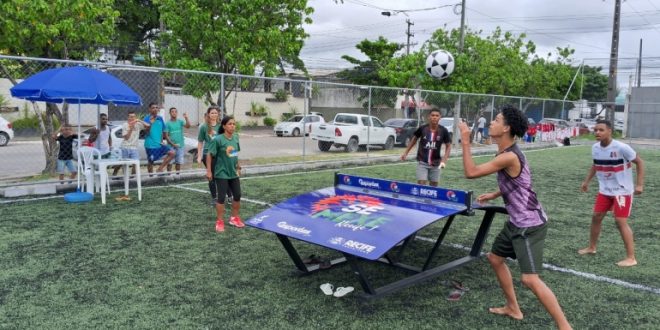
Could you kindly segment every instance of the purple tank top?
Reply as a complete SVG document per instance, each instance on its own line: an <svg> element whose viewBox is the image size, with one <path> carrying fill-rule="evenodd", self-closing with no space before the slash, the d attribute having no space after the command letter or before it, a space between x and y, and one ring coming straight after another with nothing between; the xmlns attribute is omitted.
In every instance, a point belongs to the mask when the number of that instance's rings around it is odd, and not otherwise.
<svg viewBox="0 0 660 330"><path fill-rule="evenodd" d="M504 170L498 171L497 178L500 191L510 218L510 222L518 228L526 228L541 225L547 221L547 217L532 187L531 173L528 164L524 155L516 144L515 144L501 152L514 152L520 161L521 169L520 174L516 177L512 177Z"/></svg>

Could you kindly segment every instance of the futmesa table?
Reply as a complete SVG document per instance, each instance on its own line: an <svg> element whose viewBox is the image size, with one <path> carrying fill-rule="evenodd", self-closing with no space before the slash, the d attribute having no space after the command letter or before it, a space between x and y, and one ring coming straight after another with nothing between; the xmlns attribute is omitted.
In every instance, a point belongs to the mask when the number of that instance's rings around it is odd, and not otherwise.
<svg viewBox="0 0 660 330"><path fill-rule="evenodd" d="M319 265L306 265L292 243L291 238L325 247L340 252L343 257L330 261L334 265L347 262L357 276L367 298L375 298L429 279L478 259L492 221L496 213L507 213L503 207L474 204L472 200L472 192L336 173L334 186L299 195L276 205L247 220L246 224L252 227L275 233L298 270L306 274L321 270ZM432 266L434 259L456 215L470 216L480 209L485 212L468 255L441 265ZM442 219L447 219L423 265L415 266L405 264L399 260L418 231ZM412 275L378 288L373 287L361 264L366 261L383 263L405 270Z"/></svg>

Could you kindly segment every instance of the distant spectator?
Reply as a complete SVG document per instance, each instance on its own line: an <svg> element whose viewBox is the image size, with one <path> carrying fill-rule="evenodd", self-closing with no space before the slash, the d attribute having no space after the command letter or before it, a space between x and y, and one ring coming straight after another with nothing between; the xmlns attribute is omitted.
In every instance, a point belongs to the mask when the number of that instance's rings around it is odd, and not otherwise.
<svg viewBox="0 0 660 330"><path fill-rule="evenodd" d="M62 181L66 172L65 169L70 173L70 179L76 178L77 170L73 162L73 141L78 138L78 134L73 134L72 128L67 125L60 126L59 134L53 137L59 142L59 148L57 164L57 171L59 175L59 180Z"/></svg>
<svg viewBox="0 0 660 330"><path fill-rule="evenodd" d="M176 172L178 175L184 162L185 146L184 128L189 128L191 127L187 113L182 114L185 120L177 118L178 112L176 107L169 108L170 120L166 122L166 125L168 132L171 145L174 148L175 154L174 160ZM168 163L167 168L168 172L171 172L172 165Z"/></svg>

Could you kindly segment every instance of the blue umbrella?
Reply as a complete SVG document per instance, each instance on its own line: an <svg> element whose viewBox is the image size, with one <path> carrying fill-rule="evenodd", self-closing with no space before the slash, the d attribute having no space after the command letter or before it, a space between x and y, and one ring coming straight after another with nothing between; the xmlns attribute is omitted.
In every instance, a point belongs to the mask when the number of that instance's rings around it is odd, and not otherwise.
<svg viewBox="0 0 660 330"><path fill-rule="evenodd" d="M140 96L119 79L107 73L94 69L82 66L72 66L45 70L29 77L9 90L12 96L33 101L41 101L53 103L61 103L65 101L71 104L79 103L88 104L104 104L113 103L119 105L142 105Z"/></svg>
<svg viewBox="0 0 660 330"><path fill-rule="evenodd" d="M52 103L59 103L66 102L70 104L78 103L78 118L80 118L80 104L104 104L113 103L117 105L131 105L138 106L142 104L140 96L118 78L101 71L82 66L72 66L45 70L29 77L22 82L10 88L11 96L32 101L42 101ZM69 197L73 198L66 201L89 201L93 196L88 193L77 193L65 194L65 199ZM80 119L78 125L78 137L80 134ZM77 181L80 185L80 177Z"/></svg>

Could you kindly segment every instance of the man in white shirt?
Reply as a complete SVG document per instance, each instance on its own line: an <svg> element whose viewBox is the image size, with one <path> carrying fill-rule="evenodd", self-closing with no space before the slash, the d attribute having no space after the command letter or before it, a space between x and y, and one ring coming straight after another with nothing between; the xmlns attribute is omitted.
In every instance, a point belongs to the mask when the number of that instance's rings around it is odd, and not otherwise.
<svg viewBox="0 0 660 330"><path fill-rule="evenodd" d="M483 132L487 121L485 117L484 118L483 113L481 113L480 117L477 122L477 133L475 137L475 142L480 143L484 142L483 141Z"/></svg>
<svg viewBox="0 0 660 330"><path fill-rule="evenodd" d="M100 125L98 128L98 134L95 141L95 148L99 150L101 154L102 158L109 158L110 154L111 154L112 144L110 128L108 125L108 118L107 114L100 114Z"/></svg>
<svg viewBox="0 0 660 330"><path fill-rule="evenodd" d="M606 120L598 120L594 128L594 132L597 142L592 147L593 164L587 176L581 185L581 190L586 193L590 181L596 174L599 184L599 190L595 202L591 225L589 246L578 251L579 255L595 254L597 242L600 235L602 222L608 211L612 211L619 231L622 237L626 251L626 258L616 264L621 267L629 267L637 264L634 252L634 243L632 231L627 221L631 211L633 195L638 195L643 192L644 170L644 164L642 160L630 146L612 138L612 123ZM635 164L637 175L636 182L633 184L632 164Z"/></svg>

